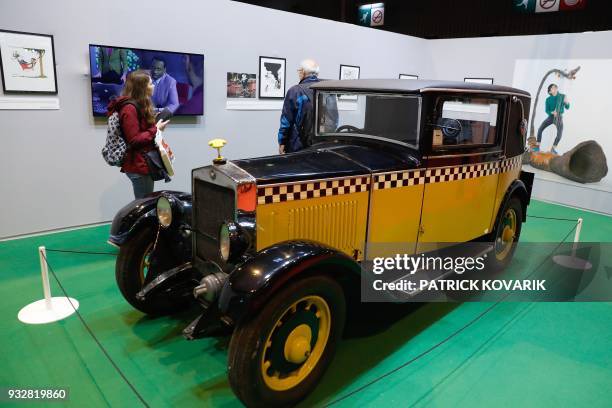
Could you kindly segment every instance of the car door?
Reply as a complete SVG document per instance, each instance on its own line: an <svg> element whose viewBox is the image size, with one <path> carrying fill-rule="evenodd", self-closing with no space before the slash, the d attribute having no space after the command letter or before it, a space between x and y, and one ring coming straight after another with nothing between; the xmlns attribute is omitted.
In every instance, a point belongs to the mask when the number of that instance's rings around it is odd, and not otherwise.
<svg viewBox="0 0 612 408"><path fill-rule="evenodd" d="M367 243L368 258L383 256L392 256L398 253L411 254L415 252L422 205L425 175L425 170L420 151L420 141L422 106L422 101L420 97L404 95L369 100L365 129L374 134L379 134L390 140L395 140L403 151L392 155L403 156L402 166L398 160L392 168L373 170L371 185ZM389 146L381 145L381 150L389 149L387 155L392 156Z"/></svg>
<svg viewBox="0 0 612 408"><path fill-rule="evenodd" d="M427 131L429 135L423 201L418 239L418 252L431 250L449 243L465 242L486 234L490 232L494 209L500 163L503 158L501 146L502 113L505 106L504 99L463 94L437 95L433 100L433 111Z"/></svg>

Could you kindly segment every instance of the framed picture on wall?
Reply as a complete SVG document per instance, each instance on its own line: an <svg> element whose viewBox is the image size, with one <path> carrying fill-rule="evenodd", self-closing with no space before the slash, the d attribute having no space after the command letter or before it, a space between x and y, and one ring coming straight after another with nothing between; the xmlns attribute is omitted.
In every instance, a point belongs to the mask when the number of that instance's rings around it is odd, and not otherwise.
<svg viewBox="0 0 612 408"><path fill-rule="evenodd" d="M0 72L5 93L57 94L57 80L55 67L54 44L52 35L0 30Z"/></svg>
<svg viewBox="0 0 612 408"><path fill-rule="evenodd" d="M227 98L256 98L256 74L246 73L227 72Z"/></svg>
<svg viewBox="0 0 612 408"><path fill-rule="evenodd" d="M399 79L409 79L418 80L418 75L406 74L399 74Z"/></svg>
<svg viewBox="0 0 612 408"><path fill-rule="evenodd" d="M340 65L339 79L342 80L346 80L359 79L360 73L360 66Z"/></svg>
<svg viewBox="0 0 612 408"><path fill-rule="evenodd" d="M358 66L344 65L340 65L339 80L350 80L359 79L360 75L360 67ZM339 96L339 100L350 101L357 101L358 98L357 95L343 95Z"/></svg>
<svg viewBox="0 0 612 408"><path fill-rule="evenodd" d="M285 95L286 83L286 59L282 58L259 56L259 99L283 99Z"/></svg>
<svg viewBox="0 0 612 408"><path fill-rule="evenodd" d="M465 79L464 77L464 82L468 82L484 84L491 84L491 86L494 82L494 79L492 78L486 78L466 77Z"/></svg>

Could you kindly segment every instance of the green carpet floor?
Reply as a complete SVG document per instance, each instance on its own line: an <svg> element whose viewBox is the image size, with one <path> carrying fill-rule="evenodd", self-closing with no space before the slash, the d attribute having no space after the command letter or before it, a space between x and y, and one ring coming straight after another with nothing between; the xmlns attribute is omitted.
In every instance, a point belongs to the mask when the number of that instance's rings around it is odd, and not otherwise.
<svg viewBox="0 0 612 408"><path fill-rule="evenodd" d="M435 406L498 407L609 407L612 403L612 303L503 303L435 350L406 367L392 371L448 336L487 309L490 303L410 305L399 308L373 308L350 327L329 370L315 391L301 406L321 406L337 401L333 406L344 407ZM171 318L151 319L132 309L121 297L114 281L114 257L106 255L82 255L49 252L49 261L70 295L79 300L81 314L130 381L152 407L206 406L227 407L241 406L229 387L226 377L227 338L210 338L188 342L179 334L192 317L188 314ZM73 407L124 407L141 406L138 399L116 372L75 316L50 325L22 325L16 316L21 307L42 297L37 247L114 252L106 243L109 226L101 226L55 234L0 242L1 299L0 320L0 386L37 387L70 387L70 399L65 405ZM582 241L612 242L612 218L535 201L528 210L531 215L566 218L584 217ZM568 222L530 219L523 229L522 242L559 242L573 226ZM389 374L372 385L350 394L384 374ZM53 294L60 296L59 288L52 282ZM41 405L19 403L14 406Z"/></svg>

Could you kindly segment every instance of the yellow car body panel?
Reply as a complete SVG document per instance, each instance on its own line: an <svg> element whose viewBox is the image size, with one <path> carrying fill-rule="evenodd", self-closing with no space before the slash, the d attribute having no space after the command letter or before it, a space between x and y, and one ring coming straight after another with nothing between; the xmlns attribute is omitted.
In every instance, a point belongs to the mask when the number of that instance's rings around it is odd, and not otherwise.
<svg viewBox="0 0 612 408"><path fill-rule="evenodd" d="M360 261L363 256L366 234L366 225L369 195L368 191L352 193L258 205L256 217L257 227L257 251L282 241L294 239L304 239L316 241L333 247Z"/></svg>

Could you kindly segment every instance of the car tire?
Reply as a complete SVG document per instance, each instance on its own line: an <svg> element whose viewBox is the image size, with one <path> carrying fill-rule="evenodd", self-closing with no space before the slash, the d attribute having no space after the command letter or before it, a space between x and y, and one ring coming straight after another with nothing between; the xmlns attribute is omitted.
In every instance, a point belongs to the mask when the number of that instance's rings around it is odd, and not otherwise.
<svg viewBox="0 0 612 408"><path fill-rule="evenodd" d="M127 242L120 247L115 269L115 273L116 281L121 293L127 302L139 311L151 315L164 315L173 313L183 309L189 304L182 300L173 301L170 297L162 297L158 296L150 299L140 300L136 298L136 294L144 287L145 281L145 277L152 277L147 275L154 272L144 269L147 265L148 259L150 252L154 245L156 236L156 230L149 228L144 228L139 231ZM166 259L163 264L168 265L170 261ZM160 254L157 256L164 256Z"/></svg>
<svg viewBox="0 0 612 408"><path fill-rule="evenodd" d="M230 341L228 361L228 374L231 387L240 400L248 407L292 406L311 392L325 372L335 353L336 347L342 335L346 313L345 297L341 286L333 279L324 275L315 275L297 281L273 294L271 298L253 318L244 319L238 324Z"/></svg>
<svg viewBox="0 0 612 408"><path fill-rule="evenodd" d="M520 236L523 219L523 205L520 199L515 196L511 196L505 203L500 213L495 228L490 236L494 247L487 257L487 266L493 271L498 271L504 269L511 261Z"/></svg>

